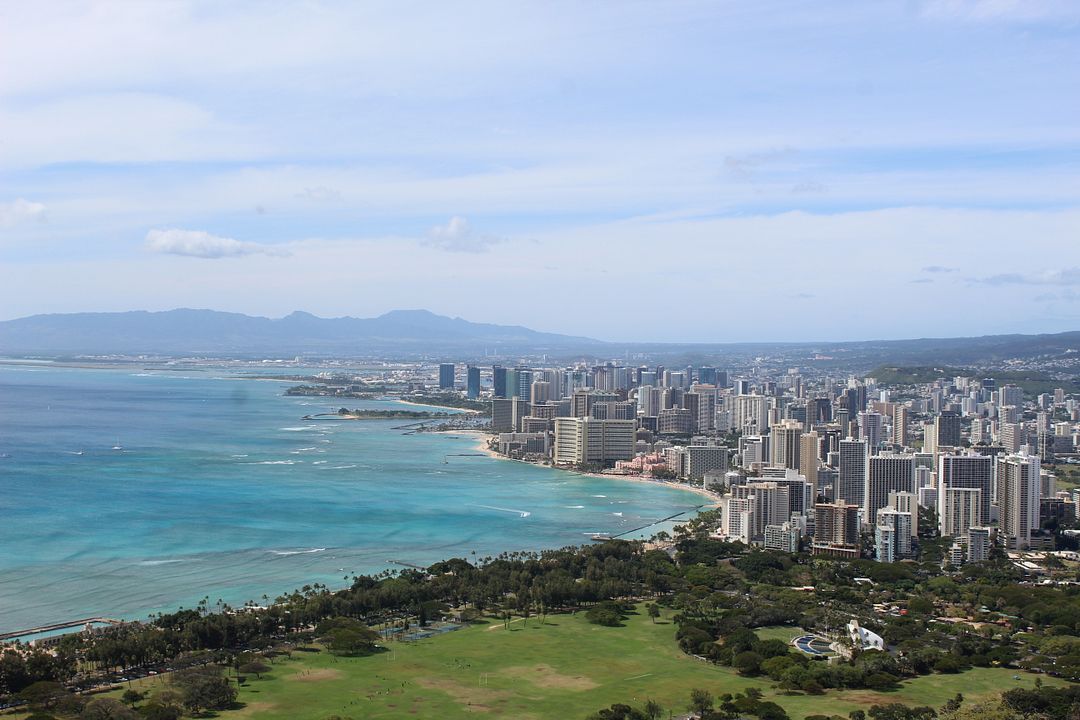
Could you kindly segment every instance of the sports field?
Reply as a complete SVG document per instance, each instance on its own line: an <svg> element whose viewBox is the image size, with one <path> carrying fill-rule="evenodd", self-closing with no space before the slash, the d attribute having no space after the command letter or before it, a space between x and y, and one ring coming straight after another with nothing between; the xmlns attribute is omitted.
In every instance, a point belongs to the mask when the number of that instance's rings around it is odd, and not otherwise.
<svg viewBox="0 0 1080 720"><path fill-rule="evenodd" d="M334 715L354 718L475 718L479 716L572 720L619 701L639 705L650 697L674 712L684 711L691 688L702 687L717 695L758 686L797 719L812 714L841 714L876 703L893 702L939 706L960 691L969 699L1021 685L1031 687L1036 676L1002 669L977 669L957 675L936 675L909 681L897 692L842 691L818 696L781 694L768 678L741 678L729 668L716 667L682 654L674 641L674 628L665 615L654 625L643 611L630 617L624 627L603 627L587 623L583 615L550 616L542 627L535 618L514 621L507 630L501 622L481 624L416 643L395 643L388 652L361 658L337 658L325 652L296 652L291 659L279 658L268 675L249 681L239 695L244 708L219 714L223 720L246 718L321 720ZM1053 678L1043 677L1046 684L1059 684Z"/></svg>

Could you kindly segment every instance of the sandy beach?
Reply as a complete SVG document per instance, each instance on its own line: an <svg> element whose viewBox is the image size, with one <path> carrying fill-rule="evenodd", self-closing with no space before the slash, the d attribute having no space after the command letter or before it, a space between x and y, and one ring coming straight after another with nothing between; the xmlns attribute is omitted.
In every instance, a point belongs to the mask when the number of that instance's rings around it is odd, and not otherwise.
<svg viewBox="0 0 1080 720"><path fill-rule="evenodd" d="M618 480L661 485L675 489L693 492L710 501L706 504L714 507L719 505L720 496L713 492L697 486L681 483L659 480L647 477L630 475L594 473L586 473L556 466L542 465L553 469L579 476ZM497 459L514 462L526 462L501 455L489 447L488 442L494 436L484 431L476 430L452 430L453 434L475 436L477 440L476 449L486 455Z"/></svg>
<svg viewBox="0 0 1080 720"><path fill-rule="evenodd" d="M391 398L396 402L401 404L427 408L444 408L447 410L454 410L466 414L478 414L482 411L478 410L451 406L436 405L424 403L419 403L413 402L403 399L399 396L392 396L388 395L387 398Z"/></svg>

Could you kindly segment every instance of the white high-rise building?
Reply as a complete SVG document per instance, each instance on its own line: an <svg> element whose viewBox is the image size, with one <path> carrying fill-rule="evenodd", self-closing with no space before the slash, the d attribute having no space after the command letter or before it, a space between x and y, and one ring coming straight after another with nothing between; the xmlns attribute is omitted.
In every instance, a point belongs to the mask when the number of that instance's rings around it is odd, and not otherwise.
<svg viewBox="0 0 1080 720"><path fill-rule="evenodd" d="M912 518L911 513L895 511L890 508L883 508L877 511L875 526L875 544L877 561L891 563L911 556L911 526Z"/></svg>
<svg viewBox="0 0 1080 720"><path fill-rule="evenodd" d="M768 428L769 407L768 398L762 395L738 395L729 397L733 418L734 429L746 435L756 435L763 434Z"/></svg>
<svg viewBox="0 0 1080 720"><path fill-rule="evenodd" d="M612 420L599 420L589 417L555 418L554 461L556 465L575 465L599 463L603 464L618 460L628 460L634 457L636 421L616 419Z"/></svg>
<svg viewBox="0 0 1080 720"><path fill-rule="evenodd" d="M798 470L800 466L800 455L801 451L800 440L804 427L802 423L796 420L787 419L772 427L770 435L771 461L772 465Z"/></svg>
<svg viewBox="0 0 1080 720"><path fill-rule="evenodd" d="M1032 532L1039 528L1039 517L1040 462L1038 458L1023 452L998 458L996 470L997 480L997 497L999 509L999 526L1005 546L1010 549L1022 550L1030 546Z"/></svg>
<svg viewBox="0 0 1080 720"><path fill-rule="evenodd" d="M888 501L888 507L893 510L900 512L907 512L911 517L911 533L913 538L917 538L919 530L918 516L919 510L918 496L915 492L899 491L889 492Z"/></svg>

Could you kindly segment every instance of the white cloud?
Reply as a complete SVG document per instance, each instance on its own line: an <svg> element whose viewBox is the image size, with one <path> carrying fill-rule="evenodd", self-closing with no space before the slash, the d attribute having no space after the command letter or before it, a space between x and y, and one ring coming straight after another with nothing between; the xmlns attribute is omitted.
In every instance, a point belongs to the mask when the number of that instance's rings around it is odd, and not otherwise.
<svg viewBox="0 0 1080 720"><path fill-rule="evenodd" d="M40 221L44 219L45 205L40 203L28 201L22 198L10 202L0 203L0 227L8 228L29 220L36 220Z"/></svg>
<svg viewBox="0 0 1080 720"><path fill-rule="evenodd" d="M154 230L148 232L146 238L146 247L154 252L209 259L214 259L258 254L267 255L287 255L282 249L250 241L239 241L231 238L215 236L207 232L177 229Z"/></svg>
<svg viewBox="0 0 1080 720"><path fill-rule="evenodd" d="M435 226L429 232L424 244L440 248L449 252L461 252L476 253L485 252L493 245L505 242L506 238L479 234L474 231L467 219L459 216L454 216L445 225Z"/></svg>

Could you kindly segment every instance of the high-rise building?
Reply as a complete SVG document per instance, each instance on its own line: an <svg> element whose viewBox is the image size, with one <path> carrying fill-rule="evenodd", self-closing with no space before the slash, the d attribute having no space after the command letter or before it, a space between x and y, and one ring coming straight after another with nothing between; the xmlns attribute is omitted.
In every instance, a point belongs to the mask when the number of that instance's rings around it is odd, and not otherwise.
<svg viewBox="0 0 1080 720"><path fill-rule="evenodd" d="M960 415L955 412L949 411L944 411L936 417L934 423L934 430L937 449L945 446L958 447L961 443L961 420Z"/></svg>
<svg viewBox="0 0 1080 720"><path fill-rule="evenodd" d="M911 455L891 453L885 453L869 457L866 473L863 508L863 516L865 524L871 524L877 515L877 511L888 506L890 493L897 492L914 493L914 480L915 458Z"/></svg>
<svg viewBox="0 0 1080 720"><path fill-rule="evenodd" d="M771 460L772 465L798 470L800 468L801 452L800 440L803 430L803 424L794 420L785 420L771 428L770 438Z"/></svg>
<svg viewBox="0 0 1080 720"><path fill-rule="evenodd" d="M799 469L816 493L818 485L818 472L820 461L820 435L815 431L810 431L800 436L800 454Z"/></svg>
<svg viewBox="0 0 1080 720"><path fill-rule="evenodd" d="M970 527L967 532L967 556L966 558L968 562L979 562L987 560L989 558L991 546L991 527Z"/></svg>
<svg viewBox="0 0 1080 720"><path fill-rule="evenodd" d="M785 522L779 525L773 524L765 526L764 537L764 548L768 550L791 553L798 553L800 544L800 532L798 527L790 522Z"/></svg>
<svg viewBox="0 0 1080 720"><path fill-rule="evenodd" d="M812 545L812 555L831 555L852 558L859 557L859 538L858 505L837 501L832 503L819 503L815 507L814 539Z"/></svg>
<svg viewBox="0 0 1080 720"><path fill-rule="evenodd" d="M537 380L532 382L530 389L529 397L532 404L539 404L548 402L552 399L551 388L551 383L544 381Z"/></svg>
<svg viewBox="0 0 1080 720"><path fill-rule="evenodd" d="M882 508L877 511L875 526L875 541L876 559L880 562L886 562L891 563L911 556L911 527L912 517L911 513L897 511L890 508Z"/></svg>
<svg viewBox="0 0 1080 720"><path fill-rule="evenodd" d="M733 423L736 430L745 435L755 435L764 433L768 427L768 414L769 406L767 397L760 395L736 395L729 398L733 415Z"/></svg>
<svg viewBox="0 0 1080 720"><path fill-rule="evenodd" d="M772 524L781 524L790 518L789 508L790 504L787 487L772 481L761 481L732 487L730 491L731 497L740 499L755 498L755 503L750 507L751 513L746 531L751 539L758 538L763 535L766 526Z"/></svg>
<svg viewBox="0 0 1080 720"><path fill-rule="evenodd" d="M979 488L973 487L955 487L939 486L938 492L939 533L944 537L961 537L967 534L969 529L980 525L981 508L983 491Z"/></svg>
<svg viewBox="0 0 1080 720"><path fill-rule="evenodd" d="M1040 463L1038 458L1023 452L997 458L996 473L997 498L999 509L999 526L1004 544L1008 549L1021 550L1031 546L1031 535L1039 526Z"/></svg>
<svg viewBox="0 0 1080 720"><path fill-rule="evenodd" d="M507 369L500 366L493 366L493 395L497 398L507 398Z"/></svg>
<svg viewBox="0 0 1080 720"><path fill-rule="evenodd" d="M439 366L439 385L440 389L454 389L455 385L455 365L452 363L441 363Z"/></svg>
<svg viewBox="0 0 1080 720"><path fill-rule="evenodd" d="M860 412L857 417L858 421L859 433L860 439L865 440L870 454L876 454L880 446L882 438L882 416L876 412Z"/></svg>
<svg viewBox="0 0 1080 720"><path fill-rule="evenodd" d="M1012 384L1008 384L1001 387L998 391L998 404L1001 406L1013 406L1022 407L1024 403L1024 393L1022 388Z"/></svg>
<svg viewBox="0 0 1080 720"><path fill-rule="evenodd" d="M501 433L504 432L513 432L515 429L513 400L504 398L493 398L491 407L492 419L491 427L493 432Z"/></svg>
<svg viewBox="0 0 1080 720"><path fill-rule="evenodd" d="M909 413L907 407L897 403L893 408L892 417L892 442L899 447L905 447L908 442L907 428L909 420Z"/></svg>
<svg viewBox="0 0 1080 720"><path fill-rule="evenodd" d="M632 420L599 420L589 417L555 418L554 462L557 465L607 464L614 461L631 459L634 455L636 422Z"/></svg>
<svg viewBox="0 0 1080 720"><path fill-rule="evenodd" d="M1026 444L1027 436L1024 426L1020 423L1003 423L999 425L1000 443L1007 453L1017 453Z"/></svg>
<svg viewBox="0 0 1080 720"><path fill-rule="evenodd" d="M480 367L469 365L467 368L467 397L470 399L476 399L480 396L481 378Z"/></svg>
<svg viewBox="0 0 1080 720"><path fill-rule="evenodd" d="M966 527L987 525L990 521L990 507L992 502L993 476L993 457L969 453L961 455L942 455L938 461L937 487L939 492L938 505L939 519L941 534L951 536L966 531ZM943 493L949 488L964 488L980 490L978 514L970 519L971 524L965 527L951 526L950 532L946 532L944 515L947 507ZM961 501L960 496L953 500ZM950 512L955 511L950 507Z"/></svg>
<svg viewBox="0 0 1080 720"><path fill-rule="evenodd" d="M694 480L703 479L706 473L712 471L718 471L722 472L728 470L728 448L716 445L691 445L687 447L688 477Z"/></svg>
<svg viewBox="0 0 1080 720"><path fill-rule="evenodd" d="M855 440L850 437L839 442L838 479L838 486L835 490L836 499L860 506L864 505L867 461L867 443L862 440Z"/></svg>
<svg viewBox="0 0 1080 720"><path fill-rule="evenodd" d="M918 497L917 493L902 491L889 492L888 503L888 508L899 512L905 512L909 514L911 518L910 527L912 537L917 539L919 532L919 506Z"/></svg>

